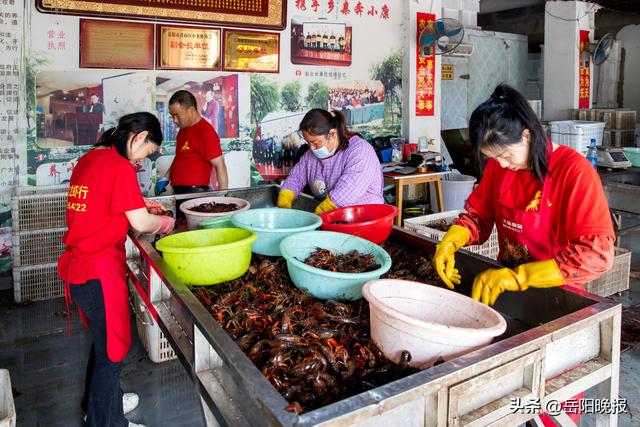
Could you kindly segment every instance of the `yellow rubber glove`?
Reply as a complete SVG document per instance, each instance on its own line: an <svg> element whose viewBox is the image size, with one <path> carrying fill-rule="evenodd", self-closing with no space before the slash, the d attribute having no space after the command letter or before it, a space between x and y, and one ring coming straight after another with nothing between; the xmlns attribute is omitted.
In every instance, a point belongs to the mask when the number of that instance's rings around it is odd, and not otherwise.
<svg viewBox="0 0 640 427"><path fill-rule="evenodd" d="M460 276L457 269L454 268L455 264L455 252L466 244L470 238L470 231L466 228L455 224L450 227L440 243L436 245L436 250L433 258L432 263L436 271L445 284L452 290L455 284L460 284Z"/></svg>
<svg viewBox="0 0 640 427"><path fill-rule="evenodd" d="M286 190L281 190L278 195L277 203L277 207L280 208L292 208L292 205L295 198L295 194L293 191L284 189Z"/></svg>
<svg viewBox="0 0 640 427"><path fill-rule="evenodd" d="M564 280L558 267L554 259L523 264L512 270L508 268L496 269L489 269L482 272L475 278L472 289L472 298L485 304L493 305L501 293L505 291L526 291L529 287L540 288L548 288L564 285Z"/></svg>
<svg viewBox="0 0 640 427"><path fill-rule="evenodd" d="M328 195L316 208L315 211L316 214L319 215L323 213L332 211L338 208L331 200Z"/></svg>

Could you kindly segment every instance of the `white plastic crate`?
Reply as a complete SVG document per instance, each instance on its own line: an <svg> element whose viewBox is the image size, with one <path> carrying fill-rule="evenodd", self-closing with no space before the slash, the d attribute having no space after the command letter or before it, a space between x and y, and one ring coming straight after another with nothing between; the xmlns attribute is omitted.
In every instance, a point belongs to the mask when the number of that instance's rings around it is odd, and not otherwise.
<svg viewBox="0 0 640 427"><path fill-rule="evenodd" d="M13 267L29 266L52 263L56 262L65 250L65 246L61 239L67 229L64 228L16 232L12 233Z"/></svg>
<svg viewBox="0 0 640 427"><path fill-rule="evenodd" d="M411 231L430 237L438 241L440 241L446 232L430 227L444 219L448 226L457 218L462 211L460 210L454 210L439 213L411 218L404 220L404 227ZM497 231L495 226L490 236L484 244L467 246L461 249L485 256L492 259L497 259L499 249Z"/></svg>
<svg viewBox="0 0 640 427"><path fill-rule="evenodd" d="M31 300L32 301L45 300L60 297L64 295L63 283L57 274L57 263L50 263L41 265L18 267L14 267L13 274L14 300L18 303Z"/></svg>
<svg viewBox="0 0 640 427"><path fill-rule="evenodd" d="M6 369L0 369L0 427L16 427L16 415L14 402L9 371Z"/></svg>
<svg viewBox="0 0 640 427"><path fill-rule="evenodd" d="M630 265L632 252L623 248L616 248L615 251L613 267L597 279L585 285L585 290L594 294L605 297L627 290L629 287L629 281Z"/></svg>
<svg viewBox="0 0 640 427"><path fill-rule="evenodd" d="M147 308L145 303L137 291L133 283L129 280L129 287L133 300L134 312L136 319L137 329L139 337L152 362L159 363L177 358L177 356L163 333Z"/></svg>
<svg viewBox="0 0 640 427"><path fill-rule="evenodd" d="M14 196L36 195L49 194L68 194L69 184L60 184L62 185L38 186L21 186L15 187Z"/></svg>
<svg viewBox="0 0 640 427"><path fill-rule="evenodd" d="M61 228L66 225L66 215L67 193L54 193L50 194L44 194L17 196L13 197L11 201L12 217L12 231L17 231L38 230L42 229Z"/></svg>
<svg viewBox="0 0 640 427"><path fill-rule="evenodd" d="M555 143L567 146L586 156L590 144L590 140L595 139L598 146L603 145L604 139L604 131L606 123L602 122L596 122L573 120L567 120L565 121L554 121L550 122L551 134L551 140Z"/></svg>

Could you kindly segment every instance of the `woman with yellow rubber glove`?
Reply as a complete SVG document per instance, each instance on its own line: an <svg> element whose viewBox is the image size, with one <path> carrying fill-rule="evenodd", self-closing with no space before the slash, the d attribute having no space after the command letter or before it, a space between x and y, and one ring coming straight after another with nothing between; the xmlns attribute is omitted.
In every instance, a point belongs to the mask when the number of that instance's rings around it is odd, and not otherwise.
<svg viewBox="0 0 640 427"><path fill-rule="evenodd" d="M291 170L286 180L282 183L277 202L279 208L291 208L295 198L308 184L314 197L321 201L315 211L316 215L342 207L365 204L383 204L383 177L380 164L372 146L357 133L348 131L343 115L338 111L329 112L322 109L312 109L303 118L299 129L310 148Z"/></svg>
<svg viewBox="0 0 640 427"><path fill-rule="evenodd" d="M540 122L524 97L514 89L506 85L499 85L489 99L476 108L470 119L469 128L471 141L480 156L486 163L481 181L466 201L465 210L449 229L437 247L433 260L434 267L444 282L451 288L461 282L455 266L454 253L464 245L481 244L490 236L495 223L499 240L499 260L506 268L486 270L478 275L473 282L472 298L492 306L503 291L526 291L529 287L544 288L566 285L581 287L585 283L595 279L612 266L615 238L606 199L597 172L584 156L565 146L560 146L548 141Z"/></svg>

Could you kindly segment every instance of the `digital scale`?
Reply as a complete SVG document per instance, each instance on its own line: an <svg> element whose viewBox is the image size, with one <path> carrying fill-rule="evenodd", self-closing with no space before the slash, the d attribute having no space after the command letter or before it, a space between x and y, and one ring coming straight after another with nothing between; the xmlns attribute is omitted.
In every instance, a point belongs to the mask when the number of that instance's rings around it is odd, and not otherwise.
<svg viewBox="0 0 640 427"><path fill-rule="evenodd" d="M632 165L624 153L622 148L604 147L597 147L598 166L607 168L618 169L622 169L631 167Z"/></svg>

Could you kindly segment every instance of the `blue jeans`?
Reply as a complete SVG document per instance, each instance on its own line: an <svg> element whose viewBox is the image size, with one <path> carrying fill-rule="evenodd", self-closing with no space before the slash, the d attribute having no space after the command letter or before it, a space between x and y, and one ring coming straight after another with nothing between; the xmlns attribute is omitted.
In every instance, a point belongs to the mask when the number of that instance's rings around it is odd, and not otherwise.
<svg viewBox="0 0 640 427"><path fill-rule="evenodd" d="M89 321L89 328L93 338L93 342L88 361L85 381L84 396L81 404L83 411L87 414L86 425L90 427L117 427L128 426L128 420L123 416L122 392L120 385L119 378L122 367L122 362L115 363L109 360L107 353L107 338L105 310L101 282L95 278L83 284L71 284L70 288L72 299L84 312L87 316Z"/></svg>

